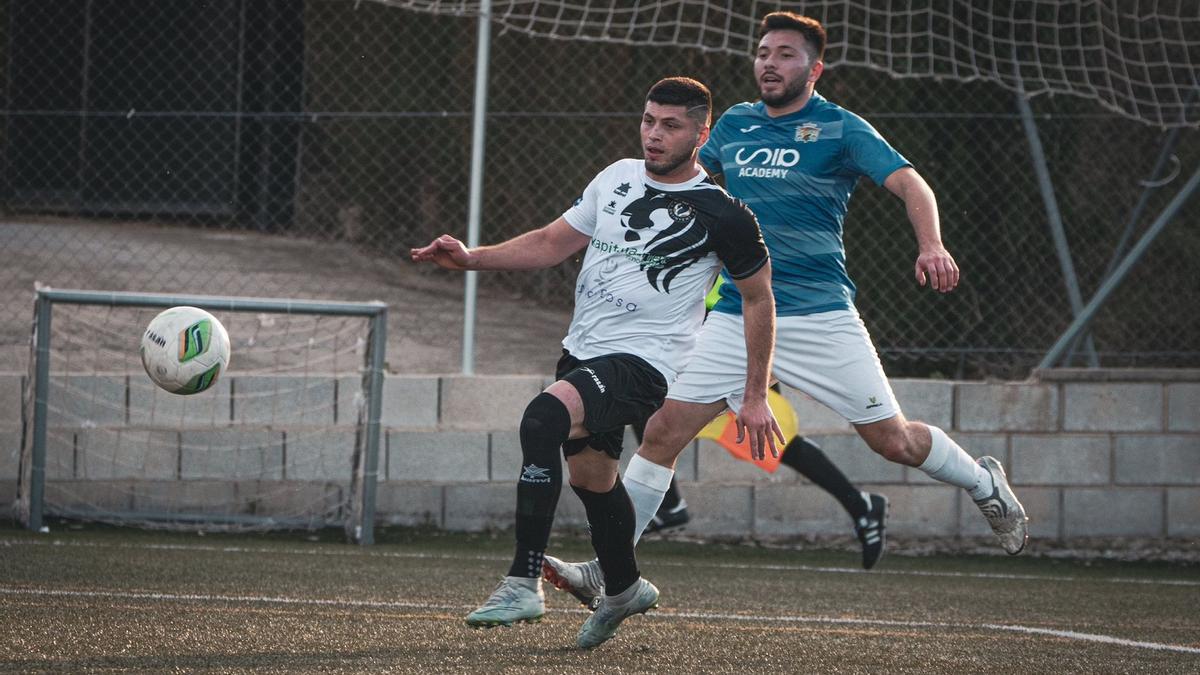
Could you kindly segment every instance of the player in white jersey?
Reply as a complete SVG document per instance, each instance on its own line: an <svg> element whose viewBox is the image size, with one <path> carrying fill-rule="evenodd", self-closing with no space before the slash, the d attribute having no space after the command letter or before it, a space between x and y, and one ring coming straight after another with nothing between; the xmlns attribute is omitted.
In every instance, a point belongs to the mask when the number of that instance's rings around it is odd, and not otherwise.
<svg viewBox="0 0 1200 675"><path fill-rule="evenodd" d="M728 190L754 208L772 259L772 285L778 311L773 375L845 416L872 450L891 461L917 468L933 478L968 490L1007 553L1018 554L1027 543L1027 518L998 461L988 456L975 461L940 428L903 417L866 330L853 305L854 287L846 273L841 229L851 193L862 175L880 183L903 200L920 248L915 267L917 281L943 293L955 289L960 269L941 241L936 201L927 183L867 122L816 94L815 85L823 70L824 30L818 21L789 12L774 12L763 18L754 69L762 101L735 105L721 116L699 158L712 175L724 174ZM702 330L697 349L659 411L649 421L641 447L626 469L624 480L636 508L639 534L654 516L671 479L676 458L696 433L723 408L739 409L743 389L733 376L743 366L737 351L729 349L742 331L742 307L738 293L726 285ZM546 576L560 588L584 597L600 592L593 563L568 563L547 557Z"/></svg>
<svg viewBox="0 0 1200 675"><path fill-rule="evenodd" d="M769 258L753 213L709 178L697 163L698 149L708 137L712 97L705 85L688 78L668 78L655 84L648 93L640 129L644 160L622 159L599 173L572 207L551 224L496 245L468 248L449 234L411 252L413 261L429 261L449 269L531 269L552 266L581 251L586 251L575 289L575 308L554 383L529 403L520 425L522 468L517 487L516 550L509 571L489 599L465 619L470 626L494 626L541 619L545 601L540 585L543 559L561 486L560 448L566 458L570 484L585 506L607 594L580 630L578 645L591 648L612 637L622 619L657 606L658 589L640 576L633 552L636 515L617 472L624 426L644 421L658 406L692 350L705 312L704 297L722 266L744 296L745 336L737 350L743 352L745 400L738 418L757 452L775 451L774 438L781 434L766 402L775 321Z"/></svg>

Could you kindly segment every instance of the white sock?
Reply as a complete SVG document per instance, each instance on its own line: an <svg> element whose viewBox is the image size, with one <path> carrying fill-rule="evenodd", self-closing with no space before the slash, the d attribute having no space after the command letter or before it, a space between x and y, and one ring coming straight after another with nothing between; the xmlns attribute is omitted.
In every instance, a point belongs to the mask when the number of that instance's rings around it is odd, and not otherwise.
<svg viewBox="0 0 1200 675"><path fill-rule="evenodd" d="M972 459L970 455L946 435L944 431L934 425L926 425L931 435L931 448L927 459L917 468L936 480L966 489L974 499L980 499L989 495L992 489L992 481L989 473Z"/></svg>
<svg viewBox="0 0 1200 675"><path fill-rule="evenodd" d="M518 577L508 576L507 578L510 582L527 588L531 590L536 591L541 587L541 577L533 578Z"/></svg>
<svg viewBox="0 0 1200 675"><path fill-rule="evenodd" d="M623 479L624 486L634 506L635 514L635 527L634 544L636 545L645 529L655 515L670 485L675 470L657 464L646 459L639 455L634 455L627 467Z"/></svg>
<svg viewBox="0 0 1200 675"><path fill-rule="evenodd" d="M636 595L640 589L640 583L635 581L631 586L620 593L616 595L609 595L605 588L605 595L608 599L610 604L620 606L629 603Z"/></svg>

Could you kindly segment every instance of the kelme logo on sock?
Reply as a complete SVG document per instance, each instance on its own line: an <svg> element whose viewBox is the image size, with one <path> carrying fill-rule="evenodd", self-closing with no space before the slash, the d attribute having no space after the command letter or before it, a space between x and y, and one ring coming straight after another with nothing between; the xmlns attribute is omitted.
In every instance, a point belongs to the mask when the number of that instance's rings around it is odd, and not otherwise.
<svg viewBox="0 0 1200 675"><path fill-rule="evenodd" d="M549 469L530 464L531 465L524 466L520 481L530 483L550 483L551 479L548 474Z"/></svg>

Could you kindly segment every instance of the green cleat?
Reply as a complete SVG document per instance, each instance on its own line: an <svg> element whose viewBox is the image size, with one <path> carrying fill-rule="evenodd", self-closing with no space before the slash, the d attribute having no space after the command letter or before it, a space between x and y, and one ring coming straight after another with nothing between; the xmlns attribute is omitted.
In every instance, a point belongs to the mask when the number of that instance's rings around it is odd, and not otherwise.
<svg viewBox="0 0 1200 675"><path fill-rule="evenodd" d="M583 624L577 638L577 645L584 649L591 649L612 638L616 633L621 622L635 614L644 614L649 610L658 606L659 592L655 586L643 578L639 578L635 584L617 596L602 595L599 603L594 612Z"/></svg>
<svg viewBox="0 0 1200 675"><path fill-rule="evenodd" d="M505 577L484 604L464 618L467 625L473 627L511 626L515 623L539 623L545 614L544 595L539 580L514 577Z"/></svg>

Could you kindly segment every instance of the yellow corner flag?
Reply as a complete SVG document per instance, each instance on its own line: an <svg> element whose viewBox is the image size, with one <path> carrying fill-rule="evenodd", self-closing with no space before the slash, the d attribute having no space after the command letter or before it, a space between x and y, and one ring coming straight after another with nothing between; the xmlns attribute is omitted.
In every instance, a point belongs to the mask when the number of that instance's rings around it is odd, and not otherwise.
<svg viewBox="0 0 1200 675"><path fill-rule="evenodd" d="M753 460L748 439L744 439L741 443L737 443L737 427L734 414L730 411L726 411L701 430L697 437L713 440L722 446L736 459L753 463L769 473L773 473L778 467L780 459L772 456L768 448L762 460ZM772 389L768 391L768 403L775 418L784 434L784 446L798 434L798 423L795 411L785 397ZM781 454L784 447L779 447Z"/></svg>

